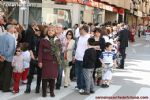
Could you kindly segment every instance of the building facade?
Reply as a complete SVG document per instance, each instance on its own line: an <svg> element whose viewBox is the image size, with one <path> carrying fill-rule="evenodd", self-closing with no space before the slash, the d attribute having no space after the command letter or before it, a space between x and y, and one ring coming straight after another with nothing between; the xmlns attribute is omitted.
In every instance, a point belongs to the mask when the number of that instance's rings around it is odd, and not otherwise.
<svg viewBox="0 0 150 100"><path fill-rule="evenodd" d="M25 0L20 6L20 2L15 2L18 0L3 0L4 6L9 8L10 9L15 8L12 13L11 17L15 18L18 22L26 26L34 21L36 21L41 24L54 24L61 23L66 27L70 27L77 23L79 23L82 21L84 21L88 23L98 23L102 24L106 22L125 22L131 25L134 24L148 24L149 22L149 16L148 18L150 11L150 0Z"/></svg>

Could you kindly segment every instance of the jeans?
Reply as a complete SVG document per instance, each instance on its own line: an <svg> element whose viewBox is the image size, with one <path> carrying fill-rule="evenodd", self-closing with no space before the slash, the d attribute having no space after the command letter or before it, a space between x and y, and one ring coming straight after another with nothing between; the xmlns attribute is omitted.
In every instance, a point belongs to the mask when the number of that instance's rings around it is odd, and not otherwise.
<svg viewBox="0 0 150 100"><path fill-rule="evenodd" d="M58 71L58 75L56 84L56 88L58 88L58 90L61 86L62 78L63 68L60 66L59 65Z"/></svg>
<svg viewBox="0 0 150 100"><path fill-rule="evenodd" d="M93 73L93 70L95 69L85 69L84 67L83 72L83 73L85 81L86 87L85 91L88 93L90 93L90 91L94 91L94 84L93 75L92 77Z"/></svg>
<svg viewBox="0 0 150 100"><path fill-rule="evenodd" d="M78 61L78 59L75 63L75 67L77 79L77 87L80 89L85 89L85 82L83 74L83 61Z"/></svg>

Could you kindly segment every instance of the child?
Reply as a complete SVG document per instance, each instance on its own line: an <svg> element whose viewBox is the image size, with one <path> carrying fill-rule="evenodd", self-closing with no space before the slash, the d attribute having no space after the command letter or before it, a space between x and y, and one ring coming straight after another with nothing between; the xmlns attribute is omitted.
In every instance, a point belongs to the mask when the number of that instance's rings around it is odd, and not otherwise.
<svg viewBox="0 0 150 100"><path fill-rule="evenodd" d="M22 74L22 83L25 84L27 83L27 77L29 70L30 65L31 55L30 51L28 49L28 43L23 43L22 46L22 50L23 50L22 54L23 58L23 64L24 70Z"/></svg>
<svg viewBox="0 0 150 100"><path fill-rule="evenodd" d="M103 68L102 77L102 87L104 88L108 88L111 80L112 78L112 69L115 63L116 56L115 55L112 51L112 44L108 42L108 43L105 44L105 51L103 52L102 53L100 57L100 62L101 60Z"/></svg>
<svg viewBox="0 0 150 100"><path fill-rule="evenodd" d="M96 51L93 46L94 46L95 42L95 39L93 38L89 38L88 41L88 48L85 52L83 59L83 74L85 81L85 83L86 87L84 92L80 94L83 95L89 95L90 93L94 93L94 87L93 72L95 67L96 57Z"/></svg>
<svg viewBox="0 0 150 100"><path fill-rule="evenodd" d="M12 64L13 68L13 78L14 82L13 87L13 91L12 91L14 94L19 92L19 85L21 78L23 70L24 72L23 63L23 59L22 52L20 47L19 45L16 49L16 52L14 57L13 58Z"/></svg>

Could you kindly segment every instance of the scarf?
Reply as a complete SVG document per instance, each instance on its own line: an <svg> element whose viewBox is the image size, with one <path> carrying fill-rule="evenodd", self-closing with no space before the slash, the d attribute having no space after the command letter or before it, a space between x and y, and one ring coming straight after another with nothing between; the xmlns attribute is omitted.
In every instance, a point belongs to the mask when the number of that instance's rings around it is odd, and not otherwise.
<svg viewBox="0 0 150 100"><path fill-rule="evenodd" d="M57 61L60 67L62 65L61 54L61 43L58 38L57 40L56 37L47 37L49 36L45 37L45 39L46 39L50 42L51 48L51 56L52 54L55 58L56 56Z"/></svg>

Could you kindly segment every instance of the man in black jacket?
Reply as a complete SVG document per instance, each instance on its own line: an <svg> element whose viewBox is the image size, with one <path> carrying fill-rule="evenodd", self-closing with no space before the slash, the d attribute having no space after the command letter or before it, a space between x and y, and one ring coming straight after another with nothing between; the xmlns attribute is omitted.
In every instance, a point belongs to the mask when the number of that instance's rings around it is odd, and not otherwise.
<svg viewBox="0 0 150 100"><path fill-rule="evenodd" d="M123 22L121 25L121 29L119 33L118 32L119 37L120 47L119 48L121 56L122 57L120 62L120 66L117 68L124 69L124 63L126 56L126 47L128 47L128 42L130 38L130 32L127 28L127 27Z"/></svg>

